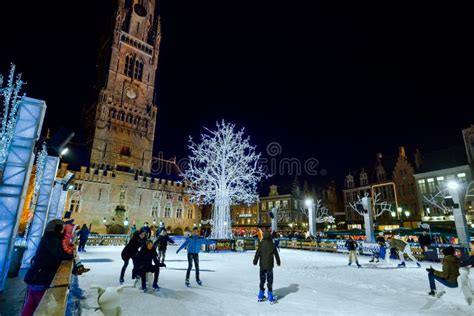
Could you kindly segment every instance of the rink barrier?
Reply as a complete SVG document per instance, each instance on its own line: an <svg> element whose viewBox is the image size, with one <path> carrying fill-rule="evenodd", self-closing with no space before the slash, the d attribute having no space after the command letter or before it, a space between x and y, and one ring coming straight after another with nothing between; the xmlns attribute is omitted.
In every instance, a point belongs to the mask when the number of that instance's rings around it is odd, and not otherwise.
<svg viewBox="0 0 474 316"><path fill-rule="evenodd" d="M34 315L41 316L61 316L65 315L67 306L67 301L69 293L69 288L71 284L71 280L73 265L73 260L64 260L59 267L50 286L46 291L41 300Z"/></svg>
<svg viewBox="0 0 474 316"><path fill-rule="evenodd" d="M345 246L346 240L326 239L321 239L319 242L311 240L301 240L282 238L278 240L280 248L294 249L314 251L336 252L343 253L349 253ZM451 246L459 250L459 245L443 244L433 244L429 247L429 251L435 252L430 256L429 260L425 256L423 250L418 243L407 243L410 245L413 255L419 260L436 261L441 261L443 257L442 249ZM377 243L367 243L363 241L356 241L359 245L358 252L362 255L371 255L375 252L379 252L379 247Z"/></svg>
<svg viewBox="0 0 474 316"><path fill-rule="evenodd" d="M129 239L129 235L123 234L91 234L88 239L87 241L87 245L90 246L122 246L127 244Z"/></svg>

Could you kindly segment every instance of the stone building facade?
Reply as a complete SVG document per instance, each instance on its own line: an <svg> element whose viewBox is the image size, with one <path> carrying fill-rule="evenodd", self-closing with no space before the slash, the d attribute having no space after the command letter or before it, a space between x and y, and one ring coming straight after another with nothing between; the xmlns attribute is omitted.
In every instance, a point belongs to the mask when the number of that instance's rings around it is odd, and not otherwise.
<svg viewBox="0 0 474 316"><path fill-rule="evenodd" d="M182 183L173 181L141 176L136 176L132 173L127 172L98 170L93 168L82 167L80 171L74 171L73 188L68 195L66 206L77 224L86 224L91 226L91 230L98 233L127 233L131 225L136 224L138 230L146 221L151 226L157 226L161 220L169 232L179 234L190 230L201 222L201 208L190 202L185 192L186 186ZM63 177L67 170L67 164L62 164L58 176Z"/></svg>
<svg viewBox="0 0 474 316"><path fill-rule="evenodd" d="M62 163L58 177L63 177L68 170L74 173L73 188L68 196L66 208L77 223L91 225L91 230L100 233L125 233L133 223L139 228L146 222L151 226L158 225L161 220L171 233L180 234L198 224L201 219L201 209L190 203L183 184L178 182L157 178L151 169L157 111L155 83L161 37L159 18L156 6L156 0L119 0L115 21L109 35L101 45L98 63L97 101L93 103L85 110L87 147L89 156L89 165L75 168Z"/></svg>

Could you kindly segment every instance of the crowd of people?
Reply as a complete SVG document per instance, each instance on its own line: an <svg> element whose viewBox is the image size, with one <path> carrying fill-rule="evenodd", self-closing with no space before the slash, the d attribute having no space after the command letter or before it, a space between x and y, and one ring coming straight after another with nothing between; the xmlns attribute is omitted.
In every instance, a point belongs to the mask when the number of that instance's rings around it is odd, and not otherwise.
<svg viewBox="0 0 474 316"><path fill-rule="evenodd" d="M85 297L77 282L77 275L91 271L83 265L79 256L78 251L85 251L85 246L89 234L89 230L85 224L80 228L74 224L74 220L68 218L64 220L56 219L51 221L46 225L45 230L29 268L25 275L24 280L27 285L27 296L21 314L23 316L28 316L33 315L46 291L50 286L53 280L57 270L63 260L73 260L73 276L72 285L70 291L77 299L84 299ZM75 245L79 240L79 248L77 252Z"/></svg>

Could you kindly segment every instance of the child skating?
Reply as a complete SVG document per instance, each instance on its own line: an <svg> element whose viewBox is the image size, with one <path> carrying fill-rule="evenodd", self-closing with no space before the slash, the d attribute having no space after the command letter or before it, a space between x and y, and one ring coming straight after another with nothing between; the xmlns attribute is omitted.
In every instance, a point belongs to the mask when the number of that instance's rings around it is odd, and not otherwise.
<svg viewBox="0 0 474 316"><path fill-rule="evenodd" d="M257 251L256 251L253 263L255 266L260 260L260 284L259 286L260 290L258 296L258 301L265 301L265 282L267 282L268 294L268 299L271 303L275 303L276 299L273 295L273 277L274 257L278 266L281 264L279 255L276 247L271 238L270 232L266 231L263 235L263 238L261 242L259 242Z"/></svg>
<svg viewBox="0 0 474 316"><path fill-rule="evenodd" d="M196 281L198 285L202 285L199 275L199 255L200 249L203 244L208 244L208 240L198 235L198 227L194 227L192 231L192 235L187 238L186 240L179 248L176 252L178 254L180 250L186 247L187 251L188 265L187 273L186 274L185 285L189 287L190 286L189 279L194 260L194 264L196 273Z"/></svg>

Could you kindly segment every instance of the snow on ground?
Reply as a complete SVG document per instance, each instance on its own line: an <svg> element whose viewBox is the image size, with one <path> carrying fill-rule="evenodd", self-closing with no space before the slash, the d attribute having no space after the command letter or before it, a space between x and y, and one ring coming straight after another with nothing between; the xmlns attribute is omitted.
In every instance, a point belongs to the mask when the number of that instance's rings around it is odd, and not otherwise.
<svg viewBox="0 0 474 316"><path fill-rule="evenodd" d="M144 293L137 288L124 289L121 306L123 315L304 315L474 315L474 306L467 306L458 289L451 289L440 299L428 298L429 285L425 268L432 264L434 268L440 269L440 264L422 263L422 268L416 268L412 262L407 262L407 268L403 269L395 268L397 261L375 267L368 263L369 257L363 256L359 258L363 268L347 267L347 255L298 250L282 249L280 253L282 265L274 268L274 293L279 296L279 303L271 305L267 302L257 302L259 278L259 268L252 264L254 252L236 253L200 253L200 262L202 288L194 282L194 270L191 276L191 288L187 288L184 284L187 262L186 252L175 253L176 247L169 247L166 259L167 268L162 268L159 279L160 292ZM87 253L81 254L84 264L92 270L79 277L80 286L87 291L87 300L83 301L83 315L99 315L93 308L98 307L96 290L89 289L92 284L98 284L102 286L118 286L119 276L122 263L120 253L123 247L98 247L87 247ZM126 283L132 284L131 275L131 261L125 279ZM437 283L438 290L443 287Z"/></svg>

